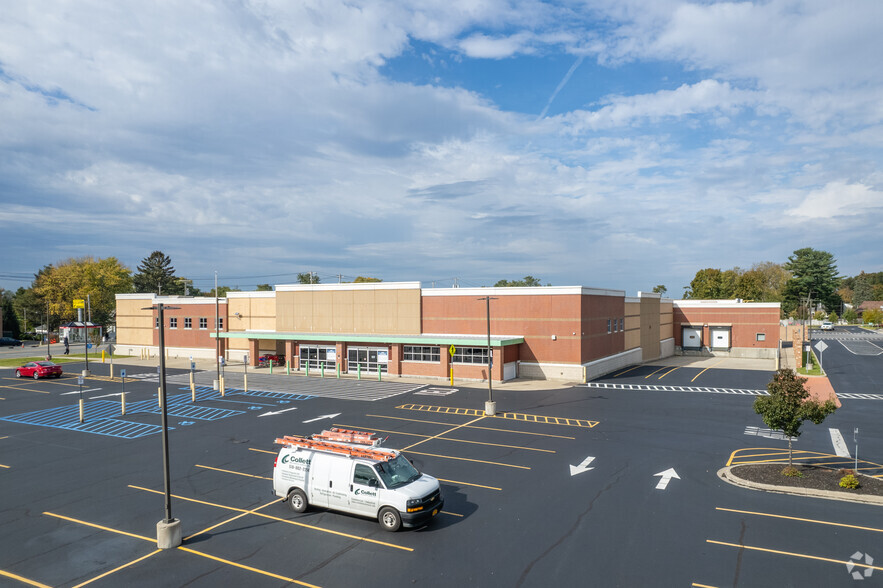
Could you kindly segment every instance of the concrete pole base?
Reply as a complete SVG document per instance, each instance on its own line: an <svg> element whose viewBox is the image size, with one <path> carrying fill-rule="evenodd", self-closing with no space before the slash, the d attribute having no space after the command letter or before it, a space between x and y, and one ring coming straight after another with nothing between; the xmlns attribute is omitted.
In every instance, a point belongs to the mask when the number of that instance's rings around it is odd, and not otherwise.
<svg viewBox="0 0 883 588"><path fill-rule="evenodd" d="M220 389L220 384L219 380L215 379L214 381L213 379L213 388L216 392L217 391Z"/></svg>
<svg viewBox="0 0 883 588"><path fill-rule="evenodd" d="M169 549L179 547L182 543L182 536L181 521L178 519L173 519L169 522L162 520L157 523L157 547L160 549Z"/></svg>
<svg viewBox="0 0 883 588"><path fill-rule="evenodd" d="M85 377L90 377L90 374L91 376L90 370L83 369L85 370L82 370L82 376Z"/></svg>
<svg viewBox="0 0 883 588"><path fill-rule="evenodd" d="M496 412L496 401L486 401L485 406L485 416L495 416Z"/></svg>

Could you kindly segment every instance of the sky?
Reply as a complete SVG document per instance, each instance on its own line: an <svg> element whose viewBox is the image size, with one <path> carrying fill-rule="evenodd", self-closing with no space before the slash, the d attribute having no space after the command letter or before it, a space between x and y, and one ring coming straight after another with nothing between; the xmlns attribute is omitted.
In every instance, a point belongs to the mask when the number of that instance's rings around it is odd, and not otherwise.
<svg viewBox="0 0 883 588"><path fill-rule="evenodd" d="M73 258L114 256L132 270L155 249L170 255L176 273L209 290L217 270L220 284L248 290L261 283L293 283L298 272L315 272L324 283L366 276L438 287L481 286L531 275L546 283L648 292L661 283L677 298L700 268L744 268L763 261L785 262L795 249L810 247L832 252L842 275L883 270L883 34L883 4L879 0L724 2L601 0L542 2L531 0L302 0L157 2L49 1L5 3L0 27L0 288L28 287L39 268Z"/></svg>

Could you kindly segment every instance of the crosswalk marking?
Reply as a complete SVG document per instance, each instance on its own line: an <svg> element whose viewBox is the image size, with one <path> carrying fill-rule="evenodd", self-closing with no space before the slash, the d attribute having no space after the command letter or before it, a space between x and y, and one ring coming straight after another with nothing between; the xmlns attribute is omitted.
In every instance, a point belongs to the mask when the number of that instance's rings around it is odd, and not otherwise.
<svg viewBox="0 0 883 588"><path fill-rule="evenodd" d="M851 457L845 441L839 429L833 428L829 428L831 439L835 452L838 457L843 457L847 458Z"/></svg>
<svg viewBox="0 0 883 588"><path fill-rule="evenodd" d="M641 384L627 384L595 382L590 382L585 385L590 388L603 389L647 391L686 392L695 392L755 396L768 395L767 390L722 388L704 387L674 386L645 385Z"/></svg>

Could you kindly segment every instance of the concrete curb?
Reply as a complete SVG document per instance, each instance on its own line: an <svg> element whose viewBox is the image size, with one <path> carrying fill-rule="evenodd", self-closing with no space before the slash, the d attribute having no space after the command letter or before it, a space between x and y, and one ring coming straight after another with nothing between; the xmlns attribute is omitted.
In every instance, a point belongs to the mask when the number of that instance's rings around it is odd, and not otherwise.
<svg viewBox="0 0 883 588"><path fill-rule="evenodd" d="M854 495L843 492L773 485L751 482L733 474L731 465L718 470L717 474L719 478L726 482L736 486L755 490L832 500L883 506L883 497L876 496ZM784 466L788 463L780 463Z"/></svg>

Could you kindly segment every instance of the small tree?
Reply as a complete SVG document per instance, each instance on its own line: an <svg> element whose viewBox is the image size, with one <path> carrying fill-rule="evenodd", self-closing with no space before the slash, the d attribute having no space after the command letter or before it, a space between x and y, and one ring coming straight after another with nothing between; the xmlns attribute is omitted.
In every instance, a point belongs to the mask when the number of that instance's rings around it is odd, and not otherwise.
<svg viewBox="0 0 883 588"><path fill-rule="evenodd" d="M835 324L838 320L838 315L833 310L828 316L827 320Z"/></svg>
<svg viewBox="0 0 883 588"><path fill-rule="evenodd" d="M781 431L788 436L789 462L789 469L792 468L792 438L799 437L802 424L807 419L818 425L830 414L836 410L836 406L832 400L821 403L809 398L810 394L805 387L806 379L798 376L790 369L784 368L777 371L767 387L769 395L758 397L753 406L756 413L761 415L765 424L773 430Z"/></svg>
<svg viewBox="0 0 883 588"><path fill-rule="evenodd" d="M826 317L825 313L823 311L819 310L820 311L816 311L813 315L813 318L817 321L821 321L825 319Z"/></svg>
<svg viewBox="0 0 883 588"><path fill-rule="evenodd" d="M664 297L667 292L667 289L665 285L660 284L660 285L655 286L652 291L659 294Z"/></svg>
<svg viewBox="0 0 883 588"><path fill-rule="evenodd" d="M862 313L863 323L868 324L874 325L883 322L883 312L879 309L867 309Z"/></svg>
<svg viewBox="0 0 883 588"><path fill-rule="evenodd" d="M857 319L857 312L852 308L848 308L843 314L843 318L848 324L854 323Z"/></svg>

